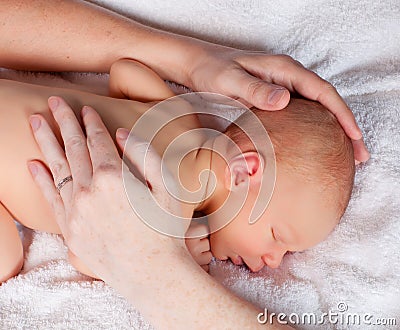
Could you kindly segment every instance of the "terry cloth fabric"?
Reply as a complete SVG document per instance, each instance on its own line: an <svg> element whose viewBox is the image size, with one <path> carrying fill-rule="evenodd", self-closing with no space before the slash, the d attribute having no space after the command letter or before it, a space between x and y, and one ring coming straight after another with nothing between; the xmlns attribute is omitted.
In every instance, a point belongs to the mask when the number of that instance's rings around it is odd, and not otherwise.
<svg viewBox="0 0 400 330"><path fill-rule="evenodd" d="M346 317L350 313L362 316L370 314L371 329L399 329L400 323L400 114L400 2L396 0L371 1L359 0L348 1L340 0L275 0L221 1L107 0L96 3L153 26L223 44L253 50L263 50L275 54L282 53L290 55L334 85L352 109L363 132L371 155L370 162L357 168L355 186L350 204L340 224L328 239L314 248L304 252L287 255L277 270L265 268L256 274L227 262L213 261L210 274L228 288L263 309L273 312L295 313L300 317L306 313L314 313L317 318L330 311ZM59 236L22 229L26 251L24 268L21 274L0 286L0 329L149 329L149 324L115 292L101 282L91 280L74 271L66 260L66 249ZM322 324L297 324L298 329L367 329L367 324L341 323L339 318L336 323L326 321ZM397 326L377 326L377 322L393 322L384 318L397 318ZM231 317L226 311L221 311L221 316ZM83 75L76 75L77 82Z"/></svg>

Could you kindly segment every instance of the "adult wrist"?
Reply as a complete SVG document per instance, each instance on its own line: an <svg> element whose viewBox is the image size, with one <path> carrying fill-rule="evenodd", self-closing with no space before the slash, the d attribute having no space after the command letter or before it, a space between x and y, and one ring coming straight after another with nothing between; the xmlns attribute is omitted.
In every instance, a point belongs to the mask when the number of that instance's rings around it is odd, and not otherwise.
<svg viewBox="0 0 400 330"><path fill-rule="evenodd" d="M130 40L119 51L118 57L123 57L132 58L141 62L148 66L164 79L170 80L192 88L192 83L191 76L198 64L205 61L207 57L214 53L217 48L219 52L224 48L228 49L230 48L206 42L202 40L176 34L152 28L133 22L135 33L133 38L131 32L133 28L128 28L126 36L124 40Z"/></svg>

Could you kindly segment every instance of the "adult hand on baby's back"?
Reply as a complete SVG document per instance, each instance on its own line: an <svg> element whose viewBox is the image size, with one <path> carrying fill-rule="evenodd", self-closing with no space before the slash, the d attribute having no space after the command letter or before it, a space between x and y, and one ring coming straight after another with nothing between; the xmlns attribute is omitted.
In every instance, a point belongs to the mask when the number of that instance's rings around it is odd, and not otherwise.
<svg viewBox="0 0 400 330"><path fill-rule="evenodd" d="M290 92L297 93L310 100L318 101L334 114L346 133L353 142L355 161L362 162L368 160L370 156L362 139L362 134L356 122L352 112L333 86L313 72L307 69L299 62L286 55L269 55L262 52L246 51L215 45L202 47L202 57L197 55L189 73L189 87L195 90L208 91L224 94L233 98L239 99L247 105L253 105L260 109L269 110L279 110L284 108L290 100Z"/></svg>
<svg viewBox="0 0 400 330"><path fill-rule="evenodd" d="M169 258L168 251L181 249L184 245L148 228L134 212L128 200L122 178L122 161L111 137L96 111L89 107L84 107L82 114L87 137L83 133L73 111L61 98L51 97L48 102L60 130L65 146L65 153L45 119L38 115L32 116L30 120L36 140L50 169L51 175L41 162L33 161L28 164L35 181L51 206L69 249L81 259L97 276L121 290L126 290L123 283L118 281L128 274L137 286L135 290L143 286L143 282L155 266L150 264L153 251L163 249ZM175 200L164 194L164 190L157 188L163 185L160 170L160 157L150 148L151 159L150 166L146 166L146 176L152 188L152 193L160 195L157 199L165 202L161 205L175 214L179 208ZM148 200L148 188L132 174L130 176L124 175L125 185L128 180L136 194L142 196L141 202L153 205L153 202ZM128 157L142 176L144 170L139 159L143 142L138 141L130 144ZM123 149L128 131L120 130L116 140ZM55 185L70 175L74 178L71 182L65 183L58 191ZM145 262L150 263L146 270Z"/></svg>

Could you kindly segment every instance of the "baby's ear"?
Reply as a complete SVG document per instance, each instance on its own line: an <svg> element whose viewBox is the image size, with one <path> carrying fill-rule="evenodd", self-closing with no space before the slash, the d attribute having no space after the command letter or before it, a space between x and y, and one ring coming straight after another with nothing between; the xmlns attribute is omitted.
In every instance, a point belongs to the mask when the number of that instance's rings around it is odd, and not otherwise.
<svg viewBox="0 0 400 330"><path fill-rule="evenodd" d="M248 186L250 187L261 182L263 171L262 165L262 161L260 156L257 152L253 151L249 151L236 156L231 159L225 169L225 186L228 190L233 191Z"/></svg>

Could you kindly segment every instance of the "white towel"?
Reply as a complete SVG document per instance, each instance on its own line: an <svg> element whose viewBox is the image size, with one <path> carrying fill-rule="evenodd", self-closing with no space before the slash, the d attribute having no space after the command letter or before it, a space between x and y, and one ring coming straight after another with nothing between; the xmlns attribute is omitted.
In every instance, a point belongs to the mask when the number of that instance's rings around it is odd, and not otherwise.
<svg viewBox="0 0 400 330"><path fill-rule="evenodd" d="M371 155L371 160L357 169L355 187L349 207L339 226L326 241L307 251L286 256L280 268L275 270L266 268L255 274L226 262L212 262L211 274L227 287L261 308L274 312L295 313L300 316L304 313L314 313L316 317L347 307L340 315L345 316L351 313L363 316L367 313L372 314L371 322L392 322L391 318L396 318L397 326L359 325L326 322L319 325L299 324L299 329L400 329L400 323L400 131L400 2L396 0L371 1L367 0L302 0L203 1L123 0L109 0L96 2L151 25L229 45L290 55L334 84L353 110L362 129ZM54 235L25 231L26 258L23 272L0 287L0 329L146 329L150 326L116 293L101 282L91 280L74 271L66 260L66 251L61 239ZM231 317L226 311L221 311L221 317Z"/></svg>

